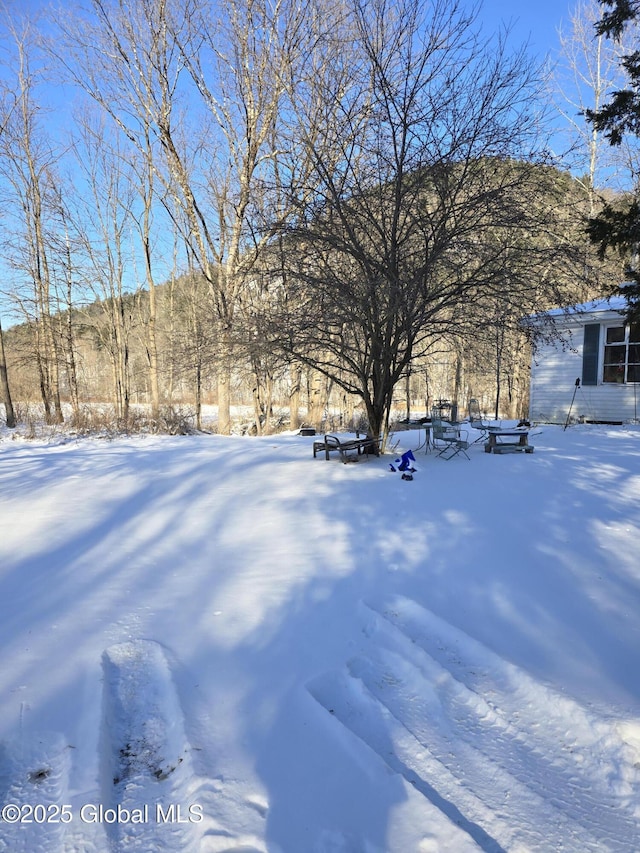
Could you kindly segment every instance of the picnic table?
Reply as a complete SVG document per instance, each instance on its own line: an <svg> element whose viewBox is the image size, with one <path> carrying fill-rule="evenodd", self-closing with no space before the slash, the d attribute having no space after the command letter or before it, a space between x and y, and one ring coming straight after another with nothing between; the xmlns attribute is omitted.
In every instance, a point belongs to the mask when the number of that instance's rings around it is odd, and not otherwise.
<svg viewBox="0 0 640 853"><path fill-rule="evenodd" d="M528 429L515 428L513 429L490 429L488 436L488 440L484 446L485 452L498 454L508 452L514 452L523 451L526 453L532 453L535 447L528 443L528 437L529 433Z"/></svg>

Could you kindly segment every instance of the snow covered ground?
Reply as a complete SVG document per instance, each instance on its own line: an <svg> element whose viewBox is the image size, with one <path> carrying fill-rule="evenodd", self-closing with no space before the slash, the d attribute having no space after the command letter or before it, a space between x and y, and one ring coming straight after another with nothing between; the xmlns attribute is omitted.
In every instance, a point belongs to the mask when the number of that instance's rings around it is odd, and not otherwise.
<svg viewBox="0 0 640 853"><path fill-rule="evenodd" d="M0 443L0 694L0 850L16 853L197 851L201 853L416 853L620 851L638 853L640 845L640 427L542 426L532 430L533 454L485 455L480 444L450 462L416 450L418 472L410 483L388 469L393 456L350 464L312 458L312 438L292 435L258 438L208 436L26 441L3 434ZM397 451L418 447L418 432L397 433Z"/></svg>

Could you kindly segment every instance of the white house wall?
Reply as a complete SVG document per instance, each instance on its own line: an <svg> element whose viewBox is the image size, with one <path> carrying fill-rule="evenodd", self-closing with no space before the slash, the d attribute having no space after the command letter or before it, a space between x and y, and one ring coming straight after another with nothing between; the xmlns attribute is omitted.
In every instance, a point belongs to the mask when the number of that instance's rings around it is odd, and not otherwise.
<svg viewBox="0 0 640 853"><path fill-rule="evenodd" d="M564 350L561 341L556 345L547 343L539 346L535 354L531 372L530 389L530 420L549 423L563 423L566 419L575 387L575 379L581 377L582 365L582 347L581 334L577 336L566 330L563 335L565 345ZM580 339L578 346L576 337Z"/></svg>
<svg viewBox="0 0 640 853"><path fill-rule="evenodd" d="M637 420L640 407L640 390L636 383L624 384L606 383L595 386L582 386L578 391L572 414L588 421L596 421L629 422Z"/></svg>
<svg viewBox="0 0 640 853"><path fill-rule="evenodd" d="M539 422L565 423L571 406L571 420L629 422L637 420L640 413L640 383L619 384L602 382L603 332L601 327L597 385L582 385L582 364L584 329L586 323L601 322L604 326L621 322L620 314L599 312L590 316L582 315L581 319L572 323L564 319L561 325L571 325L572 329L566 329L561 333L565 344L541 344L537 349L532 363L530 389L530 420ZM578 377L581 381L576 391L575 382Z"/></svg>

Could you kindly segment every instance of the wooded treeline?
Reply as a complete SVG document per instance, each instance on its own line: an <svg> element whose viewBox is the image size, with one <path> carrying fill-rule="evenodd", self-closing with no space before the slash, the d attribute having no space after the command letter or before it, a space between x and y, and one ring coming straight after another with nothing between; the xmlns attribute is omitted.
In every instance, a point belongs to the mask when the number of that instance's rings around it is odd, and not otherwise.
<svg viewBox="0 0 640 853"><path fill-rule="evenodd" d="M21 321L3 335L10 389L16 401L41 400L48 422L62 421L64 400L79 421L85 403L108 402L119 425L129 424L133 403L145 403L157 423L167 407L188 402L198 419L203 401L217 404L219 432L230 432L232 404L253 405L256 431L272 427L275 407L289 407L292 429L303 419L318 427L331 402L347 419L358 405L373 436L384 435L392 410L411 398L423 406L439 397L480 398L484 408L513 416L526 414L528 352L519 319L528 313L598 295L620 280L622 265L597 259L585 236L585 221L598 208L593 173L577 181L549 154L543 76L524 50L511 50L503 33L485 39L466 5L453 0L224 0L90 0L85 9L65 9L36 22L7 17L0 136L5 292Z"/></svg>

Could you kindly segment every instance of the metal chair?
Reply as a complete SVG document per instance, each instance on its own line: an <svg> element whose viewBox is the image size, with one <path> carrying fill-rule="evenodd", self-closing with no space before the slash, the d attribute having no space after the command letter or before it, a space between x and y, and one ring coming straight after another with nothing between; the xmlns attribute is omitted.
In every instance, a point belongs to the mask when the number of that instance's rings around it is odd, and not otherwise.
<svg viewBox="0 0 640 853"><path fill-rule="evenodd" d="M431 420L431 436L433 447L437 451L437 455L449 460L460 453L470 459L466 451L469 447L469 443L466 437L462 438L462 432L459 426L443 420L439 409L433 409ZM465 430L465 436L469 436Z"/></svg>
<svg viewBox="0 0 640 853"><path fill-rule="evenodd" d="M469 425L474 429L480 431L480 436L472 442L474 444L486 439L490 433L500 431L502 427L500 424L490 423L482 416L478 400L472 397L469 401Z"/></svg>

